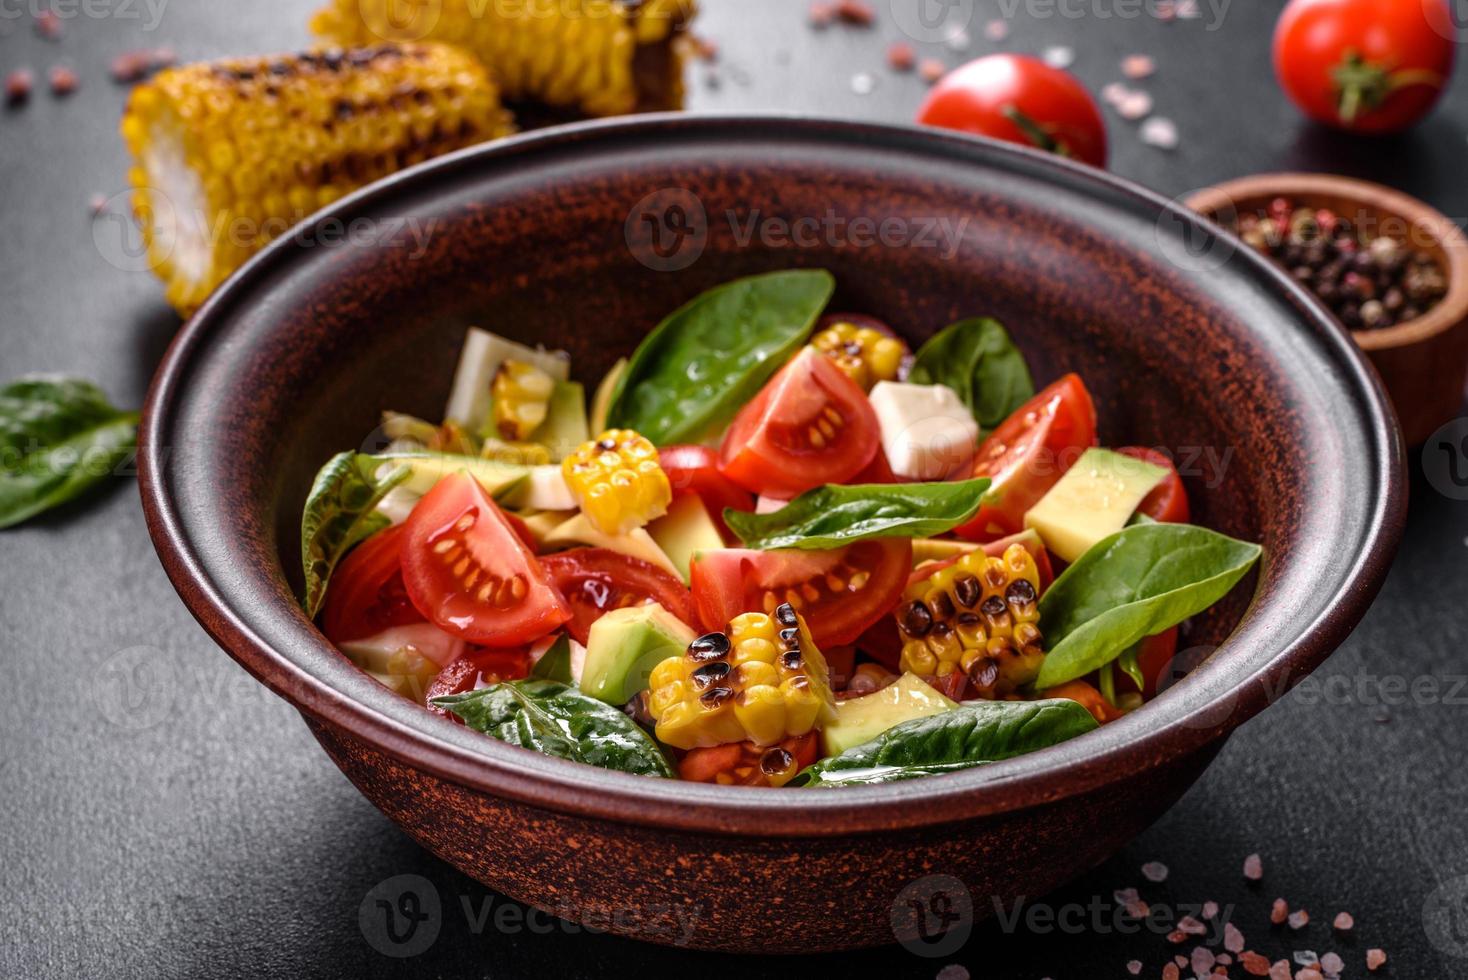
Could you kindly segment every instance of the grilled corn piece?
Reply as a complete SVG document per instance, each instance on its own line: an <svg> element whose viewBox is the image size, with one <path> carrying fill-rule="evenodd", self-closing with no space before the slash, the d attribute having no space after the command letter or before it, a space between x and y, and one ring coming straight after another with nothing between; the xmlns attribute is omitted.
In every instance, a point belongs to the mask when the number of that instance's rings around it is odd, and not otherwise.
<svg viewBox="0 0 1468 980"><path fill-rule="evenodd" d="M900 668L921 675L944 677L959 669L965 672L981 698L1003 698L1036 679L1044 654L1038 622L1038 572L1033 556L1021 545L1013 544L998 559L976 551L908 586L895 613L902 643Z"/></svg>
<svg viewBox="0 0 1468 980"><path fill-rule="evenodd" d="M532 364L510 359L501 364L492 383L492 415L494 434L509 442L526 441L546 420L555 383L551 375Z"/></svg>
<svg viewBox="0 0 1468 980"><path fill-rule="evenodd" d="M649 440L632 430L608 430L595 439L584 444L562 462L563 474L583 513L596 528L608 535L626 534L665 514L672 497L670 481L660 465L658 453Z"/></svg>
<svg viewBox="0 0 1468 980"><path fill-rule="evenodd" d="M664 660L650 674L649 709L656 720L656 736L667 745L685 749L748 741L760 746L771 746L789 737L803 735L827 723L834 713L827 666L802 619L788 603L778 606L773 617L760 613L745 613L732 620L725 631L705 634L690 644L685 655Z"/></svg>
<svg viewBox="0 0 1468 980"><path fill-rule="evenodd" d="M150 266L165 282L169 302L186 315L249 256L306 215L369 182L436 155L511 133L513 126L485 69L464 51L444 45L414 44L223 60L168 69L132 91L120 128L135 163L128 174Z"/></svg>
<svg viewBox="0 0 1468 980"><path fill-rule="evenodd" d="M339 45L358 45L392 41L440 41L461 45L485 63L510 100L531 100L600 117L639 111L681 108L683 97L684 28L697 12L694 0L343 0L332 0L311 18L311 31Z"/></svg>
<svg viewBox="0 0 1468 980"><path fill-rule="evenodd" d="M865 391L869 391L878 381L896 381L907 350L901 341L869 327L860 327L847 322L837 322L815 336L811 344L819 351L832 359L839 368Z"/></svg>

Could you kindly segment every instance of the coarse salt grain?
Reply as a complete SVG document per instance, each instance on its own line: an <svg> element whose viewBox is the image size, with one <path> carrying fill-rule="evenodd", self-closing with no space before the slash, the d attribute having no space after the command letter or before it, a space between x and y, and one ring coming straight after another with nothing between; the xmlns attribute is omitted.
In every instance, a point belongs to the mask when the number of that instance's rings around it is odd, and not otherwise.
<svg viewBox="0 0 1468 980"><path fill-rule="evenodd" d="M1179 142L1179 135L1176 125L1171 120L1164 117L1154 117L1147 120L1141 127L1140 136L1144 143L1161 149L1170 150L1176 148Z"/></svg>
<svg viewBox="0 0 1468 980"><path fill-rule="evenodd" d="M954 26L946 32L944 40L948 48L956 52L966 51L971 45L971 38L967 30L961 26Z"/></svg>
<svg viewBox="0 0 1468 980"><path fill-rule="evenodd" d="M852 76L851 83L851 89L855 94L863 96L870 94L875 89L875 77L869 73L862 72Z"/></svg>
<svg viewBox="0 0 1468 980"><path fill-rule="evenodd" d="M1272 923L1277 925L1285 922L1289 913L1288 903L1282 898L1277 898L1274 902L1272 906L1270 917Z"/></svg>
<svg viewBox="0 0 1468 980"><path fill-rule="evenodd" d="M1060 69L1067 69L1075 62L1075 52L1073 48L1065 46L1052 46L1045 49L1042 53L1042 60L1049 66Z"/></svg>
<svg viewBox="0 0 1468 980"><path fill-rule="evenodd" d="M1245 946L1245 940L1242 933L1231 921L1224 925L1224 939L1223 944L1225 949L1232 953L1241 953Z"/></svg>
<svg viewBox="0 0 1468 980"><path fill-rule="evenodd" d="M1328 974L1339 975L1344 968L1344 961L1336 952L1330 951L1320 958L1320 967L1322 971Z"/></svg>
<svg viewBox="0 0 1468 980"><path fill-rule="evenodd" d="M928 58L922 60L919 66L919 73L923 80L931 84L940 80L947 73L947 66L941 60Z"/></svg>
<svg viewBox="0 0 1468 980"><path fill-rule="evenodd" d="M1159 862L1147 862L1140 869L1143 876L1149 881L1155 883L1159 883L1163 882L1167 879L1169 870L1166 865Z"/></svg>
<svg viewBox="0 0 1468 980"><path fill-rule="evenodd" d="M910 71L915 67L916 57L913 47L909 44L898 42L890 46L887 53L887 63L894 70L903 72Z"/></svg>
<svg viewBox="0 0 1468 980"><path fill-rule="evenodd" d="M1184 942L1188 939L1187 934L1179 930L1174 930L1173 932L1169 933L1167 937L1168 941L1174 944L1179 944Z"/></svg>
<svg viewBox="0 0 1468 980"><path fill-rule="evenodd" d="M970 972L963 966L959 964L947 964L936 974L936 980L970 980Z"/></svg>
<svg viewBox="0 0 1468 980"><path fill-rule="evenodd" d="M1292 973L1288 961L1281 959L1272 965L1268 974L1269 980L1292 980Z"/></svg>
<svg viewBox="0 0 1468 980"><path fill-rule="evenodd" d="M1294 980L1324 980L1323 976L1318 970L1311 968L1305 968L1296 972Z"/></svg>
<svg viewBox="0 0 1468 980"><path fill-rule="evenodd" d="M1244 860L1243 871L1244 876L1247 880L1254 881L1258 881L1262 879L1263 875L1263 865L1261 856L1256 853L1250 855Z"/></svg>
<svg viewBox="0 0 1468 980"><path fill-rule="evenodd" d="M833 22L836 16L836 8L834 4L823 2L811 3L808 12L808 21L811 26L820 29L827 27Z"/></svg>
<svg viewBox="0 0 1468 980"><path fill-rule="evenodd" d="M1162 972L1162 980L1179 980L1180 975L1178 966L1172 962L1164 965Z"/></svg>
<svg viewBox="0 0 1468 980"><path fill-rule="evenodd" d="M1247 950L1240 955L1240 962L1246 972L1253 976L1269 976L1270 963L1266 956Z"/></svg>
<svg viewBox="0 0 1468 980"><path fill-rule="evenodd" d="M99 193L95 193L89 198L88 207L91 215L95 217L103 213L107 206L108 202L107 197Z"/></svg>
<svg viewBox="0 0 1468 980"><path fill-rule="evenodd" d="M78 75L68 67L58 65L51 68L48 75L50 87L54 94L60 96L70 95L76 91L79 83Z"/></svg>
<svg viewBox="0 0 1468 980"><path fill-rule="evenodd" d="M1219 911L1219 907L1216 902L1209 901L1204 903L1202 909L1202 913L1205 918L1211 919L1216 917Z"/></svg>
<svg viewBox="0 0 1468 980"><path fill-rule="evenodd" d="M28 69L17 69L6 75L4 82L4 91L5 101L11 105L17 105L26 101L29 97L34 86L34 76Z"/></svg>
<svg viewBox="0 0 1468 980"><path fill-rule="evenodd" d="M1354 924L1354 919L1349 913L1343 911L1338 914L1333 921L1333 927L1337 930L1344 932L1352 931Z"/></svg>
<svg viewBox="0 0 1468 980"><path fill-rule="evenodd" d="M875 13L871 6L861 0L840 0L836 8L837 16L848 24L865 27L871 25L875 19Z"/></svg>
<svg viewBox="0 0 1468 980"><path fill-rule="evenodd" d="M38 35L47 40L56 41L61 37L63 30L62 22L55 12L48 10L38 14L35 19L35 28Z"/></svg>
<svg viewBox="0 0 1468 980"><path fill-rule="evenodd" d="M1204 946L1198 946L1193 949L1190 959L1190 965L1195 974L1202 975L1211 972L1216 960L1215 954Z"/></svg>
<svg viewBox="0 0 1468 980"><path fill-rule="evenodd" d="M1189 964L1189 960L1181 955L1174 955L1174 961L1180 969L1186 968Z"/></svg>
<svg viewBox="0 0 1468 980"><path fill-rule="evenodd" d="M1372 948L1367 950L1366 955L1366 962L1368 970L1375 971L1387 962L1387 956L1383 950L1379 948Z"/></svg>
<svg viewBox="0 0 1468 980"><path fill-rule="evenodd" d="M1010 30L1009 24L1003 20L995 19L986 23L984 30L985 37L991 41L997 42L1005 40L1009 36Z"/></svg>
<svg viewBox="0 0 1468 980"><path fill-rule="evenodd" d="M1137 54L1128 56L1121 61L1121 71L1128 79L1137 80L1147 78L1155 72L1156 68L1154 60L1146 55Z"/></svg>
<svg viewBox="0 0 1468 980"><path fill-rule="evenodd" d="M1293 953L1294 962L1298 965L1308 967L1318 966L1319 960L1318 954L1312 950L1298 950Z"/></svg>
<svg viewBox="0 0 1468 980"><path fill-rule="evenodd" d="M1290 913L1288 917L1288 923L1291 929L1298 930L1304 928L1309 922L1309 915L1307 910L1301 908Z"/></svg>
<svg viewBox="0 0 1468 980"><path fill-rule="evenodd" d="M1143 968L1143 963L1138 960L1131 960L1126 965L1127 970L1132 976L1140 975Z"/></svg>
<svg viewBox="0 0 1468 980"><path fill-rule="evenodd" d="M1186 934L1195 936L1206 935L1207 931L1207 926L1195 917L1188 915L1179 920L1178 925L1178 929Z"/></svg>

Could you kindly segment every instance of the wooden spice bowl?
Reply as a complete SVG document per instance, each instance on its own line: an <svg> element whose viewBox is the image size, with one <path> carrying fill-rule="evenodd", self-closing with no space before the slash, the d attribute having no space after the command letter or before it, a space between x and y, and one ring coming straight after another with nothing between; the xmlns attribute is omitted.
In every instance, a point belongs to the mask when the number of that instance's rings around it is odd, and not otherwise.
<svg viewBox="0 0 1468 980"><path fill-rule="evenodd" d="M1424 202L1382 185L1346 177L1309 173L1268 173L1239 178L1197 191L1185 203L1213 219L1233 219L1266 208L1273 199L1283 196L1293 204L1328 209L1358 222L1365 216L1377 230L1435 258L1445 271L1449 286L1444 299L1421 316L1386 328L1350 331L1381 376L1393 402L1408 445L1418 445L1461 411L1468 374L1468 239L1458 224Z"/></svg>

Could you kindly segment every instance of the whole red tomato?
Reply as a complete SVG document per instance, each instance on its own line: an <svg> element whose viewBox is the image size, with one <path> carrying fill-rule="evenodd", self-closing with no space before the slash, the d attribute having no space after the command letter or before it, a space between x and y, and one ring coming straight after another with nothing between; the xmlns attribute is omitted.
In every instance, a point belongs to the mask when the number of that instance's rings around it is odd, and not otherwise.
<svg viewBox="0 0 1468 980"><path fill-rule="evenodd" d="M1288 95L1309 117L1326 124L1361 133L1388 133L1405 129L1423 117L1441 97L1452 70L1454 55L1453 33L1445 0L1291 0L1281 16L1274 35L1274 63L1277 76Z"/></svg>
<svg viewBox="0 0 1468 980"><path fill-rule="evenodd" d="M1107 137L1100 110L1081 82L1072 75L1029 55L999 54L982 57L950 72L935 86L918 112L917 123L957 130L1044 149L1100 167L1107 163Z"/></svg>

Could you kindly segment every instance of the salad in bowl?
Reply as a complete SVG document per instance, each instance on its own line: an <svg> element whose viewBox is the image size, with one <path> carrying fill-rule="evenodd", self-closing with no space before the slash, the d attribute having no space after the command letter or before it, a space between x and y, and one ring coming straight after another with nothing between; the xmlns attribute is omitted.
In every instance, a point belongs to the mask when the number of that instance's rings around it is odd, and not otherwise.
<svg viewBox="0 0 1468 980"><path fill-rule="evenodd" d="M790 270L740 279L709 290L669 315L593 387L575 379L569 356L470 328L441 421L386 412L373 451L341 452L318 473L301 520L306 610L341 653L393 690L454 721L522 748L636 775L755 787L820 788L888 782L960 770L1041 749L1137 710L1171 681L1180 626L1227 595L1260 559L1260 547L1190 524L1187 490L1165 451L1144 447L1101 448L1096 409L1083 379L1072 373L1039 386L1003 324L984 316L956 321L914 351L887 325L868 316L827 312L835 280L820 270Z"/></svg>

